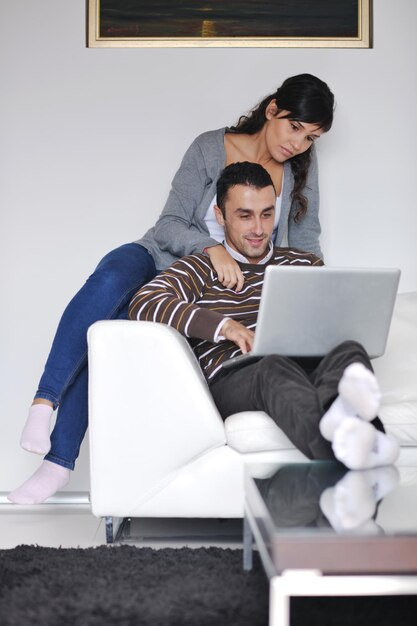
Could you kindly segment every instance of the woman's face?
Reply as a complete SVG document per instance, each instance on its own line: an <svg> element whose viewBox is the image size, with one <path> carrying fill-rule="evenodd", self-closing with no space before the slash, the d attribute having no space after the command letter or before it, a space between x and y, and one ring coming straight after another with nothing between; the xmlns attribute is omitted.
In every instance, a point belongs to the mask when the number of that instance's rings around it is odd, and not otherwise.
<svg viewBox="0 0 417 626"><path fill-rule="evenodd" d="M266 110L265 140L267 149L272 158L279 163L281 163L308 150L314 142L325 132L316 125L287 118L285 117L290 113L286 110L278 112L278 108L274 99L269 104Z"/></svg>

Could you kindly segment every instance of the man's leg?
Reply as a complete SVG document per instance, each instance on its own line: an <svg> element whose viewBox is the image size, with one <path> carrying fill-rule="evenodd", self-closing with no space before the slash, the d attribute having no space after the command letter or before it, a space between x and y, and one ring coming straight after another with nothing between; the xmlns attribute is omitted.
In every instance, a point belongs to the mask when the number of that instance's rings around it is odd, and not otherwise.
<svg viewBox="0 0 417 626"><path fill-rule="evenodd" d="M398 456L398 444L383 434L381 421L376 416L370 423L363 421L355 406L350 406L339 423L335 436L327 439L322 434L319 427L323 416L332 409L332 405L339 402L339 387L349 365L359 364L370 373L372 368L368 357L362 346L354 342L344 342L323 359L314 370L311 366L311 360L301 360L297 363L290 359L274 355L265 357L256 363L239 370L233 370L213 383L210 390L223 418L235 412L250 410L262 410L269 414L294 444L299 449L309 458L318 459L337 458L351 468L358 469L393 463ZM350 388L347 396L350 402L356 397ZM363 409L364 404L362 396L356 404ZM371 393L376 392L370 385ZM349 404L344 398L343 405ZM367 410L369 404L365 402Z"/></svg>
<svg viewBox="0 0 417 626"><path fill-rule="evenodd" d="M319 423L323 412L317 391L302 367L289 358L271 355L240 369L232 370L214 381L210 389L216 404L223 418L236 412L251 410L265 411L285 433L297 448L301 450L308 458L325 459L334 458L331 443L324 439L319 430Z"/></svg>
<svg viewBox="0 0 417 626"><path fill-rule="evenodd" d="M336 410L339 404L342 411L352 416L356 414L359 408L361 418L369 421L379 430L384 432L383 426L377 415L381 396L378 384L374 375L370 359L362 345L354 341L345 341L329 352L320 362L316 368L310 375L311 382L316 387L323 414L333 405ZM334 423L330 423L330 413L329 417L329 429L337 427L337 416L335 410ZM334 404L340 394L335 407Z"/></svg>
<svg viewBox="0 0 417 626"><path fill-rule="evenodd" d="M392 464L397 458L399 451L398 443L384 434L383 425L377 416L381 395L378 383L372 371L371 363L365 349L358 342L348 341L341 344L324 357L310 377L317 390L324 416L320 422L320 430L325 439L332 442L332 447L336 457L351 469L363 469Z"/></svg>

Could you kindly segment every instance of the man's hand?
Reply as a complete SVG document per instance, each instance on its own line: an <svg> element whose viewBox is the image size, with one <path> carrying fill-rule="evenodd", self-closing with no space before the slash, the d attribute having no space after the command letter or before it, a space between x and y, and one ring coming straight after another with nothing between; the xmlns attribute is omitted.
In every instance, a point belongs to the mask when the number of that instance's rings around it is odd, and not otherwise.
<svg viewBox="0 0 417 626"><path fill-rule="evenodd" d="M235 343L239 347L243 354L251 351L253 344L255 333L240 323L229 318L224 324L221 330L221 334L227 339Z"/></svg>
<svg viewBox="0 0 417 626"><path fill-rule="evenodd" d="M225 288L234 289L237 293L242 289L244 282L244 277L238 264L226 250L223 245L219 244L219 245L207 248L207 253L220 281Z"/></svg>

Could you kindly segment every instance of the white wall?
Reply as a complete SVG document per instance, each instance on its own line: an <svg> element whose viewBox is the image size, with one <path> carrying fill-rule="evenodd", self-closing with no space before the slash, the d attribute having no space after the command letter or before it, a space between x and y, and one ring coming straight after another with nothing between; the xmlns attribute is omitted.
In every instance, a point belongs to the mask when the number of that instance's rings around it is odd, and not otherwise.
<svg viewBox="0 0 417 626"><path fill-rule="evenodd" d="M417 120L416 38L417 4L414 0L374 0L374 48L370 50L266 49L86 49L85 45L85 0L0 0L0 80L2 95L0 104L1 198L1 391L0 490L9 490L23 480L39 464L39 459L18 449L18 438L56 326L65 304L107 250L139 237L154 221L162 207L173 174L186 147L197 133L231 123L291 74L310 71L327 81L337 96L335 128L318 143L321 173L323 246L328 264L401 266L403 273L400 291L417 290L417 209L415 201ZM68 490L88 489L88 458L86 445Z"/></svg>

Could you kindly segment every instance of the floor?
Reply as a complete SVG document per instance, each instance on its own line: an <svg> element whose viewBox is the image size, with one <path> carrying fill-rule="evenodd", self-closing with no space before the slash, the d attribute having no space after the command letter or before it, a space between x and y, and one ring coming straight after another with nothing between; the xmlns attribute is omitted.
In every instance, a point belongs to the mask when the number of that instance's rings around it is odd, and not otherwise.
<svg viewBox="0 0 417 626"><path fill-rule="evenodd" d="M6 499L6 493L0 492L0 549L10 549L22 544L65 548L92 547L106 544L106 526L104 520L94 517L91 512L87 492L62 492L41 505L13 505ZM242 520L172 519L141 519L126 520L119 543L157 548L168 547L204 547L215 546L235 548L242 548ZM402 480L401 488L394 494L390 494L379 504L378 519L383 528L389 529L394 526L399 531L417 527L417 502L414 491L417 487L417 464L415 448L402 448L400 458L397 464ZM398 517L404 520L404 528L398 526ZM392 511L396 510L394 525Z"/></svg>
<svg viewBox="0 0 417 626"><path fill-rule="evenodd" d="M106 533L104 520L94 517L91 512L87 493L79 492L65 492L65 497L59 496L47 504L25 506L10 504L5 493L0 493L0 549L11 549L22 544L48 547L79 548L93 547L106 544ZM170 519L130 519L125 522L118 543L158 548L169 547L205 547L214 546L234 548L242 548L242 520Z"/></svg>

